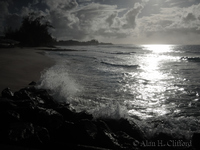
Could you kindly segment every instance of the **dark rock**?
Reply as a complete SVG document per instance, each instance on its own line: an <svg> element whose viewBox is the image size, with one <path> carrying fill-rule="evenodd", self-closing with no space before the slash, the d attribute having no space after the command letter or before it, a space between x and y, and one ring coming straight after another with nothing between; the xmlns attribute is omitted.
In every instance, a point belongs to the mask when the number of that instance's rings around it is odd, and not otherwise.
<svg viewBox="0 0 200 150"><path fill-rule="evenodd" d="M59 113L56 111L52 109L38 108L40 107L36 108L35 117L33 120L34 120L34 122L49 129L54 129L54 130L59 128L62 124L64 121L63 116Z"/></svg>
<svg viewBox="0 0 200 150"><path fill-rule="evenodd" d="M4 98L0 98L0 111L11 110L16 108L17 106L14 102L13 100L8 99Z"/></svg>
<svg viewBox="0 0 200 150"><path fill-rule="evenodd" d="M3 90L1 94L2 97L4 98L13 99L14 94L13 93L10 88L7 88Z"/></svg>
<svg viewBox="0 0 200 150"><path fill-rule="evenodd" d="M84 144L94 145L95 143L95 142L97 135L98 131L96 125L89 120L84 119L82 120L81 120L77 123L76 124L77 132L76 130L77 137L77 141L78 139L79 143Z"/></svg>
<svg viewBox="0 0 200 150"><path fill-rule="evenodd" d="M111 150L109 149L108 149L100 147L93 146L83 145L79 145L74 149L77 150Z"/></svg>
<svg viewBox="0 0 200 150"><path fill-rule="evenodd" d="M58 105L58 103L54 100L52 96L50 96L48 92L46 91L48 90L41 89L37 89L34 87L26 87L28 88L24 88L14 93L14 99L17 100L31 100L36 103L40 105L39 106L47 108L56 108Z"/></svg>
<svg viewBox="0 0 200 150"><path fill-rule="evenodd" d="M74 117L75 117L76 120L85 119L92 120L93 118L94 117L90 114L86 112L78 112L80 113L76 113Z"/></svg>
<svg viewBox="0 0 200 150"><path fill-rule="evenodd" d="M145 135L139 127L138 125L133 122L128 120L124 118L119 119L121 120L107 119L102 120L109 126L109 127L113 132L117 132L122 131L126 133L135 139L139 141L142 141L146 139L146 136Z"/></svg>
<svg viewBox="0 0 200 150"><path fill-rule="evenodd" d="M110 132L111 132L110 128L108 126L105 122L101 120L97 120L95 123L98 128L98 130L106 130Z"/></svg>
<svg viewBox="0 0 200 150"><path fill-rule="evenodd" d="M135 139L139 141L142 141L146 139L146 137L144 133L137 124L126 119L120 119L119 124L120 130L125 132Z"/></svg>
<svg viewBox="0 0 200 150"><path fill-rule="evenodd" d="M0 142L5 141L6 141L5 137L7 137L8 129L10 124L15 122L19 122L20 120L20 115L16 112L13 110L9 110L5 111L0 111L0 123L1 121L0 126Z"/></svg>
<svg viewBox="0 0 200 150"><path fill-rule="evenodd" d="M106 130L101 130L100 132L99 130L98 139L101 147L116 149L121 149L120 145L117 139L117 136L113 133Z"/></svg>
<svg viewBox="0 0 200 150"><path fill-rule="evenodd" d="M43 89L38 89L31 85L30 87L24 88L18 91L13 94L9 88L2 91L2 98L0 98L0 118L1 122L0 127L0 142L17 145L35 147L45 149L50 149L53 147L57 147L61 148L66 145L72 149L77 149L81 147L85 149L90 148L100 149L104 148L117 149L137 149L138 143L146 139L145 135L135 123L125 119L114 120L114 119L94 119L92 115L85 112L76 112L74 108L69 104L61 104L55 101L50 91ZM165 134L159 134L154 139L172 139ZM197 139L194 134L194 144Z"/></svg>
<svg viewBox="0 0 200 150"><path fill-rule="evenodd" d="M200 133L194 133L192 137L192 146L197 150L199 150L200 148Z"/></svg>
<svg viewBox="0 0 200 150"><path fill-rule="evenodd" d="M136 140L127 134L127 133L121 131L117 133L117 138L119 142L119 143L123 149L128 149L126 150L132 149L136 149L139 144L139 141Z"/></svg>
<svg viewBox="0 0 200 150"><path fill-rule="evenodd" d="M10 125L8 133L8 137L7 137L10 142L10 143L20 145L36 147L41 146L41 144L45 144L49 142L50 141L50 137L47 129L38 126L36 127L31 123L24 123L20 122L18 123L14 123Z"/></svg>
<svg viewBox="0 0 200 150"><path fill-rule="evenodd" d="M1 124L0 127L2 124L6 124L7 125L11 123L18 122L20 121L20 114L17 112L13 110L6 110L8 111L4 111L0 113Z"/></svg>
<svg viewBox="0 0 200 150"><path fill-rule="evenodd" d="M88 112L76 112L74 108L72 107L70 106L72 105L67 104L63 104L59 106L60 107L55 108L55 110L62 114L65 120L71 121L74 122L78 122L83 119L85 119L92 120L93 118L93 116L92 115L87 113Z"/></svg>
<svg viewBox="0 0 200 150"><path fill-rule="evenodd" d="M78 144L77 137L78 134L76 134L77 130L74 123L72 122L65 121L60 128L57 129L53 136L54 140L54 141L59 142L63 142L68 143L72 145L74 145Z"/></svg>
<svg viewBox="0 0 200 150"><path fill-rule="evenodd" d="M104 122L100 120L101 121L97 121L96 123L98 130L97 139L98 143L97 146L104 147L104 148L119 149L121 148L119 143L118 142L117 137L110 129L105 122Z"/></svg>
<svg viewBox="0 0 200 150"><path fill-rule="evenodd" d="M49 143L50 139L49 131L45 128L43 127L38 126L36 127L35 128L35 133L37 141L41 144L45 144Z"/></svg>
<svg viewBox="0 0 200 150"><path fill-rule="evenodd" d="M33 86L29 86L27 87L26 87L22 90L25 90L32 94L33 97L34 94L35 93L39 90L37 89Z"/></svg>
<svg viewBox="0 0 200 150"><path fill-rule="evenodd" d="M15 100L23 100L27 99L31 100L32 98L29 92L25 89L22 89L14 93L14 96Z"/></svg>
<svg viewBox="0 0 200 150"><path fill-rule="evenodd" d="M70 107L72 106L68 104L63 104L61 105L60 105L56 108L55 109L56 111L63 115L64 119L70 121L74 121L75 120L75 116L74 118L76 112L74 108Z"/></svg>
<svg viewBox="0 0 200 150"><path fill-rule="evenodd" d="M31 81L33 82L29 83L29 85L36 85L36 82L35 81Z"/></svg>
<svg viewBox="0 0 200 150"><path fill-rule="evenodd" d="M37 106L37 101L32 100L28 99L23 99L25 100L19 100L14 102L17 106L19 108L30 108L31 109Z"/></svg>
<svg viewBox="0 0 200 150"><path fill-rule="evenodd" d="M174 137L173 137L169 134L161 132L156 135L155 136L153 139L158 140L163 140L168 141L174 139Z"/></svg>
<svg viewBox="0 0 200 150"><path fill-rule="evenodd" d="M54 99L48 92L47 90L43 89L37 89L35 93L34 91L34 95L38 97L43 100L44 104L45 107L48 108L54 108L58 107L58 104Z"/></svg>
<svg viewBox="0 0 200 150"><path fill-rule="evenodd" d="M29 123L15 123L11 124L9 128L8 137L7 137L9 140L10 141L17 144L17 143L30 144L31 142L31 140L34 135L34 129L33 124Z"/></svg>

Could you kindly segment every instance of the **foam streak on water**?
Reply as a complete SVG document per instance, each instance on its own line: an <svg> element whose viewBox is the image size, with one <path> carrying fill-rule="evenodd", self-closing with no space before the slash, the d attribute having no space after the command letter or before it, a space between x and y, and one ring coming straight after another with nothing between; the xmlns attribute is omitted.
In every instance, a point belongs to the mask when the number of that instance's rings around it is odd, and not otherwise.
<svg viewBox="0 0 200 150"><path fill-rule="evenodd" d="M54 58L58 64L43 72L41 79L41 83L39 87L44 88L48 88L54 91L54 97L60 101L70 102L78 111L87 111L97 117L104 117L117 119L123 117L134 118L149 135L154 134L159 131L171 133L175 133L180 136L186 134L188 137L194 132L200 131L199 123L200 115L200 67L200 46L185 46L163 45L145 45L141 46L129 45L110 45L108 46L86 46L60 47L66 49L74 49L78 51L65 51L49 52L49 56Z"/></svg>

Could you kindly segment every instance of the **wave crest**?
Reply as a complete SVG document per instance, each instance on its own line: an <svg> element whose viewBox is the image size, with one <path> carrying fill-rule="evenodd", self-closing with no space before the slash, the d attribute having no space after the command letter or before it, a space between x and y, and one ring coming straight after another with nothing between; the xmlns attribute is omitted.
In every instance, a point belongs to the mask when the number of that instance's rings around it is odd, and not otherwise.
<svg viewBox="0 0 200 150"><path fill-rule="evenodd" d="M181 60L185 60L191 62L200 62L200 57L181 57Z"/></svg>
<svg viewBox="0 0 200 150"><path fill-rule="evenodd" d="M119 64L115 64L102 61L101 63L107 65L115 67L129 68L137 69L139 66L140 65L131 65Z"/></svg>
<svg viewBox="0 0 200 150"><path fill-rule="evenodd" d="M75 95L76 94L81 91L82 87L77 83L76 82L73 78L70 77L65 66L60 64L52 67L47 70L44 71L41 76L40 83L38 86L38 88L42 88L49 89L53 92L54 96L55 97L60 101L69 101L70 97Z"/></svg>

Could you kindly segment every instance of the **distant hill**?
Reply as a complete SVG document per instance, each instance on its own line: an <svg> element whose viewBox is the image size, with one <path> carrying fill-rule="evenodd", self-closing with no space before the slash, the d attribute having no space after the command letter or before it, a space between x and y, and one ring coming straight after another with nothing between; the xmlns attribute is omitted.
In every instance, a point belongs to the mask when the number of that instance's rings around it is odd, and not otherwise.
<svg viewBox="0 0 200 150"><path fill-rule="evenodd" d="M64 46L68 46L73 45L73 46L84 45L112 45L112 43L105 43L97 42L99 41L92 39L94 40L82 42L74 40L70 40L66 41L62 40L55 42L54 45Z"/></svg>

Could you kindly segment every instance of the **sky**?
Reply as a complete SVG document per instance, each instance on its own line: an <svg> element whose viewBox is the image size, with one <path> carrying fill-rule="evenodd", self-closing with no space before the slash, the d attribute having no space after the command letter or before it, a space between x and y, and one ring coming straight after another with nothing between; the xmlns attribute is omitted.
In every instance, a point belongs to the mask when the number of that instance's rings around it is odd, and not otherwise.
<svg viewBox="0 0 200 150"><path fill-rule="evenodd" d="M30 13L34 12L38 15L43 15L52 24L54 28L49 30L54 38L58 40L70 40L70 39L82 41L87 41L93 39L95 39L101 42L111 42L115 44L200 44L200 0L0 0L0 35L3 35L4 27L11 27L15 29L19 28L21 24L22 18Z"/></svg>

